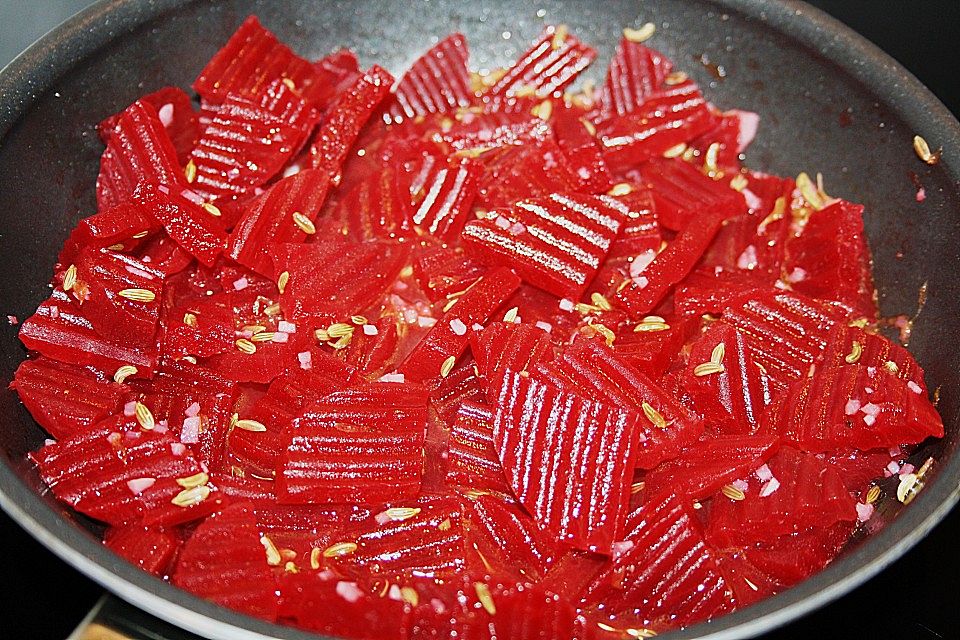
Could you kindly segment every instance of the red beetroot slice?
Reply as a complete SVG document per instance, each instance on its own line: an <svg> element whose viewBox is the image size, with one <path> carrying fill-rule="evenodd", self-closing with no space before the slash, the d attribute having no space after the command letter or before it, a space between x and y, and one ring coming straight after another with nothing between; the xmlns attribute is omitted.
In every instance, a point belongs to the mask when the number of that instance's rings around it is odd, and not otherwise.
<svg viewBox="0 0 960 640"><path fill-rule="evenodd" d="M136 365L140 374L150 377L155 365L157 356L156 347L144 348L137 345L108 339L99 335L74 301L60 288L55 288L49 299L42 303L34 314L20 326L19 338L27 348L58 361L85 366L91 366L104 371L114 371L124 365Z"/></svg>
<svg viewBox="0 0 960 640"><path fill-rule="evenodd" d="M584 181L583 190L589 193L599 193L608 190L613 182L610 172L603 158L599 144L594 135L593 125L588 123L582 110L571 107L557 107L550 120L560 147L574 172Z"/></svg>
<svg viewBox="0 0 960 640"><path fill-rule="evenodd" d="M206 515L204 501L215 502L207 487L201 485L184 496L180 504L171 503L186 489L175 480L197 476L203 470L186 447L164 432L114 431L115 420L47 445L32 455L38 464L41 477L57 497L80 512L107 523L117 525L142 521L146 524L176 524Z"/></svg>
<svg viewBox="0 0 960 640"><path fill-rule="evenodd" d="M518 373L508 372L501 388L494 416L494 441L509 484L523 505L534 517L540 528L550 531L560 542L578 548L607 554L620 533L629 497L629 485L635 460L639 418L632 412L585 399Z"/></svg>
<svg viewBox="0 0 960 640"><path fill-rule="evenodd" d="M128 200L118 205L101 211L94 215L80 220L65 243L58 257L58 263L69 264L75 260L78 253L86 247L105 248L118 244L128 248L135 247L137 242L132 236L147 232L155 231L160 228L159 224L144 213L138 205Z"/></svg>
<svg viewBox="0 0 960 640"><path fill-rule="evenodd" d="M776 281L776 277L771 277L764 273L751 271L747 272L724 270L702 266L681 281L674 290L673 299L674 311L687 318L699 318L705 314L720 315L732 301L751 291L771 287ZM720 232L721 235L730 225L725 225Z"/></svg>
<svg viewBox="0 0 960 640"><path fill-rule="evenodd" d="M481 554L484 564L494 567L503 574L526 580L539 581L547 572L561 552L557 544L537 528L533 520L513 499L482 492L468 500L466 512L470 525L469 538L477 552Z"/></svg>
<svg viewBox="0 0 960 640"><path fill-rule="evenodd" d="M245 350L235 343L231 348L224 352L202 360L202 365L235 382L269 383L287 371L299 369L306 370L312 368L314 361L322 357L312 332L305 328L287 335L286 342L265 341L252 343L255 349L251 354L248 345L244 345Z"/></svg>
<svg viewBox="0 0 960 640"><path fill-rule="evenodd" d="M534 371L539 363L550 359L552 355L550 336L544 330L533 325L501 322L492 322L480 331L472 331L470 335L471 351L475 358L478 372L487 382L488 400L493 401L499 391L502 378L508 369L515 372Z"/></svg>
<svg viewBox="0 0 960 640"><path fill-rule="evenodd" d="M717 120L696 84L690 80L652 96L636 110L628 114L611 118L598 126L598 137L607 163L613 171L628 171L638 164L660 156L670 148L693 139L714 127Z"/></svg>
<svg viewBox="0 0 960 640"><path fill-rule="evenodd" d="M104 539L104 545L126 560L147 572L162 577L169 566L180 545L180 539L173 531L144 527L136 525L107 530Z"/></svg>
<svg viewBox="0 0 960 640"><path fill-rule="evenodd" d="M306 96L322 95L325 90L321 79L308 61L298 57L269 31L263 27L256 16L249 16L225 44L210 60L193 83L194 90L207 102L217 104L224 102L230 94L250 97L258 95L272 82L283 78Z"/></svg>
<svg viewBox="0 0 960 640"><path fill-rule="evenodd" d="M863 206L843 201L839 201L822 210L813 212L799 235L786 239L783 271L789 275L794 290L812 297L837 300L865 317L872 319L877 315L874 287L870 269L871 258L863 225Z"/></svg>
<svg viewBox="0 0 960 640"><path fill-rule="evenodd" d="M484 219L468 222L461 237L469 253L488 263L512 267L524 280L557 296L578 299L597 272L627 216L626 208L617 200L608 196L597 197L573 194L553 194L548 197L521 201Z"/></svg>
<svg viewBox="0 0 960 640"><path fill-rule="evenodd" d="M587 182L586 177L579 175L574 164L565 154L551 134L543 139L534 139L522 145L513 144L487 152L480 156L485 166L485 171L479 182L478 205L487 210L499 207L506 207L523 199L548 196L553 193L568 193L585 191Z"/></svg>
<svg viewBox="0 0 960 640"><path fill-rule="evenodd" d="M512 146L522 146L541 143L551 138L553 131L548 123L526 111L519 112L487 111L480 113L468 110L451 123L449 118L437 118L433 125L439 128L439 132L434 131L430 137L431 141L438 141L465 155L476 155L487 165L491 158L485 157L488 152Z"/></svg>
<svg viewBox="0 0 960 640"><path fill-rule="evenodd" d="M629 514L625 527L624 543L630 543L590 585L585 601L592 605L600 605L615 618L637 622L639 626L662 629L686 626L726 612L730 609L730 588L719 569L715 554L706 544L696 518L690 509L676 496L668 495L648 503Z"/></svg>
<svg viewBox="0 0 960 640"><path fill-rule="evenodd" d="M746 351L754 362L762 367L766 373L773 394L780 393L791 382L806 376L823 352L831 329L846 320L844 312L830 305L792 292L769 289L751 291L731 300L720 321L737 329L743 336Z"/></svg>
<svg viewBox="0 0 960 640"><path fill-rule="evenodd" d="M818 367L838 367L848 364L847 357L854 359L854 343L858 344L859 356L855 362L865 367L871 367L883 370L887 373L895 376L912 388L911 381L926 393L927 389L924 380L924 372L908 350L880 334L869 332L852 324L837 323L828 336L822 360L818 363Z"/></svg>
<svg viewBox="0 0 960 640"><path fill-rule="evenodd" d="M163 226L169 236L182 248L207 266L212 266L225 248L227 236L215 217L200 207L196 202L196 196L192 199L180 193L170 191L168 187L146 184L142 184L137 190L135 198L148 216Z"/></svg>
<svg viewBox="0 0 960 640"><path fill-rule="evenodd" d="M747 212L747 205L742 194L729 187L726 182L710 178L692 164L679 159L658 159L644 165L641 171L644 182L650 186L656 206L659 222L668 229L679 231L700 214L710 213L722 219L727 219Z"/></svg>
<svg viewBox="0 0 960 640"><path fill-rule="evenodd" d="M473 325L485 322L519 286L521 280L508 269L500 268L491 271L474 283L438 321L413 349L399 369L410 381L421 381L443 375L450 372L449 368L467 347L468 338L467 333ZM452 360L451 365L444 364ZM446 366L446 371L441 370Z"/></svg>
<svg viewBox="0 0 960 640"><path fill-rule="evenodd" d="M518 93L534 92L537 98L542 100L563 89L575 80L576 76L591 63L596 56L596 51L584 44L563 27L548 26L534 42L490 89L485 95L487 99L504 100L518 97Z"/></svg>
<svg viewBox="0 0 960 640"><path fill-rule="evenodd" d="M779 437L770 435L736 435L705 438L687 449L677 458L666 461L649 472L644 478L645 501L655 500L659 496L673 493L685 499L698 500L705 499L716 493L725 485L739 478L745 477L763 464L776 450L779 445Z"/></svg>
<svg viewBox="0 0 960 640"><path fill-rule="evenodd" d="M552 363L541 371L564 388L575 389L577 393L587 394L610 406L625 407L641 415L637 428L639 444L636 450L636 466L649 470L663 461L677 456L683 449L697 440L703 431L703 421L664 390L613 352L610 348L591 340L577 340Z"/></svg>
<svg viewBox="0 0 960 640"><path fill-rule="evenodd" d="M279 172L288 159L299 149L305 137L316 121L316 114L299 98L280 89L272 88L262 95L250 98L231 93L219 107L201 135L191 155L191 160L197 169L192 185L195 190L212 198L234 195L242 195L262 185Z"/></svg>
<svg viewBox="0 0 960 640"><path fill-rule="evenodd" d="M260 543L257 525L251 504L242 502L232 505L202 522L183 546L170 582L181 588L223 606L268 620L275 620L277 611L277 580L268 565L264 547Z"/></svg>
<svg viewBox="0 0 960 640"><path fill-rule="evenodd" d="M455 158L444 162L428 156L420 173L409 187L414 199L411 218L413 228L442 239L449 240L459 235L465 223L477 193L482 167L477 161L466 158Z"/></svg>
<svg viewBox="0 0 960 640"><path fill-rule="evenodd" d="M329 177L321 171L308 169L280 180L259 196L248 206L230 236L227 252L229 257L263 275L272 275L269 250L272 243L285 243L304 242L312 233L313 225L325 200L329 184Z"/></svg>
<svg viewBox="0 0 960 640"><path fill-rule="evenodd" d="M375 241L359 243L333 238L307 244L287 244L274 246L274 269L279 279L285 271L289 276L280 297L281 306L292 320L316 316L329 315L341 318L362 313L374 304L387 287L391 285L407 262L409 253L406 246L388 242Z"/></svg>
<svg viewBox="0 0 960 640"><path fill-rule="evenodd" d="M174 190L187 183L178 163L176 152L154 106L143 100L139 100L122 112L117 119L100 162L100 171L97 181L97 202L99 210L105 210L120 204L132 196L137 186L143 182L150 182L167 186Z"/></svg>
<svg viewBox="0 0 960 640"><path fill-rule="evenodd" d="M677 283L687 276L700 259L714 237L721 224L721 219L710 212L705 212L692 219L683 231L641 271L635 275L631 269L631 278L628 285L618 291L616 299L633 316L641 317L655 309Z"/></svg>
<svg viewBox="0 0 960 640"><path fill-rule="evenodd" d="M393 120L400 122L405 118L412 118L431 114L453 112L460 108L467 108L476 101L471 87L469 71L467 65L469 54L466 38L461 33L453 33L436 44L413 63L394 88L395 104L391 105L389 112Z"/></svg>
<svg viewBox="0 0 960 640"><path fill-rule="evenodd" d="M650 316L634 326L633 330L619 334L612 348L615 354L625 363L635 368L649 378L656 379L666 374L680 350L699 328L699 319L693 320L669 315L665 317L659 316Z"/></svg>
<svg viewBox="0 0 960 640"><path fill-rule="evenodd" d="M335 391L307 405L299 426L344 425L376 432L422 432L426 427L429 396L426 387L409 383L361 383L354 387Z"/></svg>
<svg viewBox="0 0 960 640"><path fill-rule="evenodd" d="M441 379L439 384L431 396L431 403L445 425L449 425L458 419L458 414L462 406L467 402L481 404L486 401L484 384L476 371L472 361L467 361L456 367L445 377Z"/></svg>
<svg viewBox="0 0 960 640"><path fill-rule="evenodd" d="M919 385L904 382L883 369L845 362L842 366L819 366L811 377L796 381L789 386L783 398L771 407L764 419L765 426L770 432L779 434L792 446L808 451L829 451L852 446L861 450L919 443L928 437L943 437L943 422Z"/></svg>
<svg viewBox="0 0 960 640"><path fill-rule="evenodd" d="M448 454L449 466L446 480L452 484L482 490L489 490L505 493L510 491L494 444L493 433L493 412L485 405L470 401L466 401L461 404L451 428Z"/></svg>
<svg viewBox="0 0 960 640"><path fill-rule="evenodd" d="M399 340L398 320L390 316L384 316L373 323L369 323L355 329L346 353L346 362L368 378L377 378L386 371L394 367Z"/></svg>
<svg viewBox="0 0 960 640"><path fill-rule="evenodd" d="M717 495L712 503L707 531L709 542L720 548L774 541L781 536L808 530L812 527L827 528L840 521L853 522L857 519L855 501L848 492L838 470L813 454L800 452L784 445L768 463L769 479L761 480L753 474L748 478L743 500L734 500L724 495Z"/></svg>
<svg viewBox="0 0 960 640"><path fill-rule="evenodd" d="M112 382L104 373L92 368L85 368L41 356L35 359L23 361L16 371L10 387L14 389L34 420L54 438L59 440L90 429L96 423L119 410L120 406L131 395L125 386Z"/></svg>
<svg viewBox="0 0 960 640"><path fill-rule="evenodd" d="M673 67L672 61L659 52L642 44L622 38L609 64L605 83L601 89L597 117L602 121L616 115L625 115L638 110L663 84Z"/></svg>
<svg viewBox="0 0 960 640"><path fill-rule="evenodd" d="M413 236L413 231L410 226L412 217L412 198L407 186L408 178L401 167L391 165L380 171L372 172L340 198L330 216L337 226L347 237L357 240L385 239Z"/></svg>
<svg viewBox="0 0 960 640"><path fill-rule="evenodd" d="M192 149L200 133L198 116L194 109L190 96L178 87L164 87L156 91L141 97L141 101L151 104L157 110L158 118L165 129L176 151L178 161L185 165ZM109 140L122 112L105 119L96 126L102 141L106 144Z"/></svg>
<svg viewBox="0 0 960 640"><path fill-rule="evenodd" d="M696 407L718 434L755 434L760 430L763 414L772 399L767 377L750 354L745 336L732 326L722 323L715 323L694 343L683 379L683 386L690 392Z"/></svg>
<svg viewBox="0 0 960 640"><path fill-rule="evenodd" d="M320 169L327 173L335 184L339 184L342 174L342 166L349 151L364 125L369 120L378 104L388 95L394 79L387 71L375 64L361 76L347 89L337 97L321 124L310 150L313 167Z"/></svg>

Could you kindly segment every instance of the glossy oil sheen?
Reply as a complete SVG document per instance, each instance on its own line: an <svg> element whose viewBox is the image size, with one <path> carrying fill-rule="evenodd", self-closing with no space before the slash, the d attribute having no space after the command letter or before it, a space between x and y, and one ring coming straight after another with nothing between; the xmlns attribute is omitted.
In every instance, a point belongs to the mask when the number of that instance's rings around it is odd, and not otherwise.
<svg viewBox="0 0 960 640"><path fill-rule="evenodd" d="M155 0L151 2L107 0L43 40L0 75L0 256L5 270L0 282L0 313L27 317L44 297L55 256L73 223L94 211L96 174L101 147L93 125L143 94L170 83L186 87L206 61L251 12L299 52L315 58L342 44L356 49L364 66L377 62L398 73L428 47L453 30L463 30L472 45L471 67L486 68L512 60L537 36L545 20L565 23L599 54L586 76L601 81L622 27L654 20L659 28L653 43L702 84L707 97L718 105L755 110L762 115L761 130L746 159L751 167L782 173L823 171L829 193L863 202L883 314L915 313L920 285L928 282L926 305L915 323L910 347L926 370L930 389L941 387L939 408L947 426L947 439L933 450L939 459L932 482L899 518L895 508L878 512L891 524L818 575L783 594L710 624L674 634L670 637L731 637L766 630L844 593L892 561L920 538L957 499L960 457L955 456L960 379L952 354L958 353L960 306L960 219L957 214L960 197L960 127L939 102L888 57L842 26L802 3L759 0L698 0L507 2L304 2ZM223 610L164 584L109 554L91 537L57 514L63 509L36 497L37 477L22 457L44 438L12 393L0 395L0 446L6 461L0 467L0 503L45 543L87 573L148 610L211 637L311 637ZM7 383L24 354L12 327L0 326L0 382ZM909 141L916 133L946 148L940 166L930 168L916 161ZM916 172L926 187L927 201L918 205L907 172ZM704 54L727 74L721 81L696 60Z"/></svg>

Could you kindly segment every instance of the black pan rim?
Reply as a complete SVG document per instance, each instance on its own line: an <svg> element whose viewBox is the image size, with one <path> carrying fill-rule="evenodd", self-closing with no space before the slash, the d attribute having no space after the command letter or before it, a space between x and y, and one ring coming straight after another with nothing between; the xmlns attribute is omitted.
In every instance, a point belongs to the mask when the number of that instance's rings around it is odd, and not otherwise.
<svg viewBox="0 0 960 640"><path fill-rule="evenodd" d="M93 538L64 519L24 483L9 464L0 464L0 506L35 538L68 563L129 603L202 636L244 639L283 638L310 640L320 636L258 620L217 606L175 588L117 558ZM797 0L711 0L721 11L735 13L763 23L778 34L813 49L876 94L918 134L944 145L941 166L955 183L960 183L960 125L947 108L906 69L863 37L817 9ZM940 467L936 478L901 515L860 548L795 587L734 614L664 636L677 639L751 637L795 619L847 593L884 569L924 537L960 499L960 455L955 455ZM195 0L102 0L46 34L0 72L0 144L14 124L62 75L109 42L166 13Z"/></svg>

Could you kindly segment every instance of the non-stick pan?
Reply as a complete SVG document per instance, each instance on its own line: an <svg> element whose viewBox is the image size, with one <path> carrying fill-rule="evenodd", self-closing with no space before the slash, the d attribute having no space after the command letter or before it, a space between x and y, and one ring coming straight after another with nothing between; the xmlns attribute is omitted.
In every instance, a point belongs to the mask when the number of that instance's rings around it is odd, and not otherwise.
<svg viewBox="0 0 960 640"><path fill-rule="evenodd" d="M829 568L788 591L735 614L669 636L727 638L754 635L795 618L849 591L904 553L947 513L960 494L960 455L956 455L960 401L960 189L960 125L916 79L872 45L823 14L799 2L759 0L693 0L513 2L436 0L428 2L104 0L47 36L0 73L0 300L2 313L26 317L48 293L47 284L58 249L76 220L94 212L94 187L101 147L92 125L147 92L169 83L187 87L203 64L246 16L256 12L267 26L308 57L318 57L343 44L356 50L364 63L376 61L398 72L440 36L459 29L470 37L473 66L483 68L506 63L538 33L545 21L565 24L601 52L589 76L599 79L622 28L653 20L658 26L655 44L698 80L716 105L751 109L762 114L762 130L747 156L750 166L778 173L823 172L829 193L863 202L883 314L917 314L919 289L926 283L925 305L915 319L909 347L926 370L930 389L939 389L939 408L947 426L947 437L917 455L936 457L926 487L906 509L887 502L874 519L885 527L855 543ZM256 620L212 605L143 573L99 545L95 523L65 511L45 493L24 454L42 444L44 436L12 393L0 393L0 505L45 545L81 571L134 605L197 633L214 638L309 638L308 634ZM0 333L0 375L5 384L25 354L12 329ZM937 167L919 163L910 143L916 133L945 150ZM923 184L928 198L918 204L910 172Z"/></svg>

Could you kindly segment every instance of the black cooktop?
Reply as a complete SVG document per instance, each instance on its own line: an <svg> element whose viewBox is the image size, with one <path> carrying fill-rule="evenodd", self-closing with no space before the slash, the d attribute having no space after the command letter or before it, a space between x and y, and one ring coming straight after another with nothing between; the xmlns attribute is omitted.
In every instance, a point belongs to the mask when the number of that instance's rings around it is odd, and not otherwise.
<svg viewBox="0 0 960 640"><path fill-rule="evenodd" d="M960 510L956 509L924 541L881 574L852 593L790 625L763 637L767 640L783 640L795 638L871 638L892 637L901 640L930 640L960 637L960 546ZM0 638L65 639L102 595L102 589L53 556L0 511ZM811 0L811 4L825 10L870 39L908 68L960 118L960 84L956 79L956 48L960 38L960 0ZM83 4L83 0L33 0L29 3L12 0L0 0L0 38L7 43L24 35L10 32L22 23L40 33L53 26L66 8ZM160 640L187 638L178 633L173 639L160 625L142 639ZM20 24L8 18L14 13L25 19ZM136 624L142 624L146 616L141 615ZM130 611L117 614L133 617Z"/></svg>

